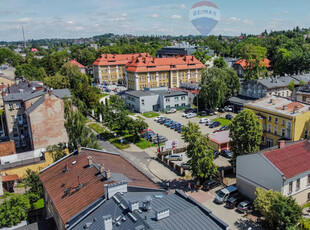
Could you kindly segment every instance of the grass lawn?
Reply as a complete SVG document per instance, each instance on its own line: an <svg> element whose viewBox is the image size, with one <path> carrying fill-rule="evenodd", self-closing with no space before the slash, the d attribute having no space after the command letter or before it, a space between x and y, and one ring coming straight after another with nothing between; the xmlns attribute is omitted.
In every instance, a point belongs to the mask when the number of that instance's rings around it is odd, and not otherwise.
<svg viewBox="0 0 310 230"><path fill-rule="evenodd" d="M34 209L36 210L40 209L44 207L44 201L42 197L41 199L40 199L36 202L34 204Z"/></svg>
<svg viewBox="0 0 310 230"><path fill-rule="evenodd" d="M152 142L150 142L143 138L141 138L139 142L135 143L135 145L142 149L144 149L155 146L156 145Z"/></svg>
<svg viewBox="0 0 310 230"><path fill-rule="evenodd" d="M113 145L119 149L125 149L130 147L130 146L126 140L123 141L123 143L121 143L121 139L117 138L113 138L108 141L113 144Z"/></svg>
<svg viewBox="0 0 310 230"><path fill-rule="evenodd" d="M210 116L210 115L203 116L199 115L196 117L201 118L211 117Z"/></svg>
<svg viewBox="0 0 310 230"><path fill-rule="evenodd" d="M219 121L221 124L221 126L228 125L231 123L231 120L230 120L223 118L216 118L218 119L213 119L213 121Z"/></svg>
<svg viewBox="0 0 310 230"><path fill-rule="evenodd" d="M89 124L90 129L91 128L99 134L100 134L106 131L103 127L96 123L91 123L93 124Z"/></svg>
<svg viewBox="0 0 310 230"><path fill-rule="evenodd" d="M135 115L135 113L133 113L128 110L126 110L128 115Z"/></svg>
<svg viewBox="0 0 310 230"><path fill-rule="evenodd" d="M135 116L143 120L144 120L146 119L140 116Z"/></svg>
<svg viewBox="0 0 310 230"><path fill-rule="evenodd" d="M160 115L158 113L152 112L145 112L147 113L143 113L143 116L147 118L150 118L157 117Z"/></svg>
<svg viewBox="0 0 310 230"><path fill-rule="evenodd" d="M17 188L21 188L25 187L24 183L19 182L18 184L17 182Z"/></svg>

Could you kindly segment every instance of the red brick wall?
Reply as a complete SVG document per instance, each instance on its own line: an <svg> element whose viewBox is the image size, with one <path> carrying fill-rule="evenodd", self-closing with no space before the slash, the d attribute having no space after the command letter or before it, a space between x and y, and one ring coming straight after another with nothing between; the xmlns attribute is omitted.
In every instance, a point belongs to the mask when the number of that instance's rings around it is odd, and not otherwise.
<svg viewBox="0 0 310 230"><path fill-rule="evenodd" d="M61 142L68 142L68 137L64 125L65 121L64 116L64 100L60 99L53 95L49 96L48 94L45 94L45 101L40 105L36 109L30 113L29 117L31 125L31 129L33 142L33 149L45 148L51 145L57 144Z"/></svg>
<svg viewBox="0 0 310 230"><path fill-rule="evenodd" d="M4 142L0 143L0 157L14 154L16 153L15 145L14 141L10 140L12 141Z"/></svg>

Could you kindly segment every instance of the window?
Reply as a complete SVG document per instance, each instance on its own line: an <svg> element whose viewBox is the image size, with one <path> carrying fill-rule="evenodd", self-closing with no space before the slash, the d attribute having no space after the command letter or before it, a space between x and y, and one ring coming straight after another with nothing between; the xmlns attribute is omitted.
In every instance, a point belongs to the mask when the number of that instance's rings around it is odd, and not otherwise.
<svg viewBox="0 0 310 230"><path fill-rule="evenodd" d="M271 125L269 124L268 123L267 132L271 132Z"/></svg>
<svg viewBox="0 0 310 230"><path fill-rule="evenodd" d="M297 179L296 184L296 190L297 192L300 188L300 179Z"/></svg>
<svg viewBox="0 0 310 230"><path fill-rule="evenodd" d="M166 102L170 102L170 98L166 98Z"/></svg>
<svg viewBox="0 0 310 230"><path fill-rule="evenodd" d="M21 108L21 104L20 103L16 103L16 109L20 109Z"/></svg>
<svg viewBox="0 0 310 230"><path fill-rule="evenodd" d="M18 132L17 128L13 128L13 137L18 137Z"/></svg>
<svg viewBox="0 0 310 230"><path fill-rule="evenodd" d="M278 125L278 118L275 117L274 121L276 125L277 123Z"/></svg>
<svg viewBox="0 0 310 230"><path fill-rule="evenodd" d="M282 126L285 126L285 121L286 120L282 119Z"/></svg>
<svg viewBox="0 0 310 230"><path fill-rule="evenodd" d="M144 105L144 99L142 99L142 105Z"/></svg>
<svg viewBox="0 0 310 230"><path fill-rule="evenodd" d="M181 106L186 106L186 104L184 103L182 103Z"/></svg>
<svg viewBox="0 0 310 230"><path fill-rule="evenodd" d="M284 137L285 137L285 129L282 128L281 131L281 136Z"/></svg>
<svg viewBox="0 0 310 230"><path fill-rule="evenodd" d="M16 119L14 115L11 115L11 122L14 123Z"/></svg>
<svg viewBox="0 0 310 230"><path fill-rule="evenodd" d="M270 115L268 118L269 123L270 122L272 121L272 117Z"/></svg>
<svg viewBox="0 0 310 230"><path fill-rule="evenodd" d="M175 101L179 101L179 97L175 97Z"/></svg>
<svg viewBox="0 0 310 230"><path fill-rule="evenodd" d="M274 127L274 134L277 135L278 133L277 127L275 125Z"/></svg>
<svg viewBox="0 0 310 230"><path fill-rule="evenodd" d="M292 193L292 189L293 183L291 181L289 184L289 193Z"/></svg>
<svg viewBox="0 0 310 230"><path fill-rule="evenodd" d="M179 104L175 104L175 107L179 107Z"/></svg>
<svg viewBox="0 0 310 230"><path fill-rule="evenodd" d="M13 104L11 102L9 105L9 109L12 110L14 109Z"/></svg>
<svg viewBox="0 0 310 230"><path fill-rule="evenodd" d="M20 141L19 140L15 140L15 144L16 148L19 148L20 146Z"/></svg>
<svg viewBox="0 0 310 230"><path fill-rule="evenodd" d="M185 100L185 96L181 96L181 100Z"/></svg>

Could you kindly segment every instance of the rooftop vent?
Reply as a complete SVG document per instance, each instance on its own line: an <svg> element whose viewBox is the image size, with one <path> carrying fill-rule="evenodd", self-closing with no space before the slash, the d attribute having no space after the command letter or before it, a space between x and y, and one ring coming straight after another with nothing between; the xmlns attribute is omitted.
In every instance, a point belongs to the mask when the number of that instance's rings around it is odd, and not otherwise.
<svg viewBox="0 0 310 230"><path fill-rule="evenodd" d="M68 162L67 162L64 170L62 171L64 172L68 172L70 170L68 166Z"/></svg>
<svg viewBox="0 0 310 230"><path fill-rule="evenodd" d="M169 209L164 209L164 210L157 212L156 213L156 220L158 221L165 218L169 217Z"/></svg>
<svg viewBox="0 0 310 230"><path fill-rule="evenodd" d="M112 184L107 184L103 185L105 186L105 195L107 199L109 199L115 195L117 193L126 192L127 194L127 182L125 181L121 181L123 182L120 182Z"/></svg>
<svg viewBox="0 0 310 230"><path fill-rule="evenodd" d="M147 196L146 199L145 203L144 201L143 203L143 207L145 211L149 212L152 208L151 207L151 203L152 199L151 196Z"/></svg>
<svg viewBox="0 0 310 230"><path fill-rule="evenodd" d="M112 230L113 228L112 222L112 218L111 215L106 215L108 216L103 216L104 222L104 230Z"/></svg>
<svg viewBox="0 0 310 230"><path fill-rule="evenodd" d="M130 211L134 211L139 209L139 201L134 201L136 202L129 202L129 207Z"/></svg>

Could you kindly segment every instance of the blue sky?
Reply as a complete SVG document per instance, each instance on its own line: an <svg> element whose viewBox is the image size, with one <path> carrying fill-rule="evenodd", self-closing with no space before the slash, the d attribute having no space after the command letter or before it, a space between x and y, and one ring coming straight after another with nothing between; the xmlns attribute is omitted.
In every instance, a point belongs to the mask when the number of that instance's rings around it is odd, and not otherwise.
<svg viewBox="0 0 310 230"><path fill-rule="evenodd" d="M199 35L198 31L194 28L189 19L189 11L193 4L200 1L185 0L73 0L0 0L0 41L22 40L21 26L24 26L26 39L53 38L71 38L88 37L108 33L143 35L185 35L192 34ZM291 29L296 26L310 28L310 0L304 0L213 0L221 11L221 20L211 33L215 35L239 35L241 32L259 34L265 30L274 30Z"/></svg>

